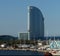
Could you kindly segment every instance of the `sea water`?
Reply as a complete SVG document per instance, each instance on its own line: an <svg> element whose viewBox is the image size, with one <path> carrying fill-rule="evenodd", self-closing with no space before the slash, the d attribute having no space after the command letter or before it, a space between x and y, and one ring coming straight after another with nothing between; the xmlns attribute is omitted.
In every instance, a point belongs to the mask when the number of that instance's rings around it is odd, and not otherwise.
<svg viewBox="0 0 60 56"><path fill-rule="evenodd" d="M44 53L35 51L29 51L17 50L0 50L0 55L14 55L12 56L19 55L20 56L24 55L27 56L25 55L30 56L28 55L35 56L44 56Z"/></svg>

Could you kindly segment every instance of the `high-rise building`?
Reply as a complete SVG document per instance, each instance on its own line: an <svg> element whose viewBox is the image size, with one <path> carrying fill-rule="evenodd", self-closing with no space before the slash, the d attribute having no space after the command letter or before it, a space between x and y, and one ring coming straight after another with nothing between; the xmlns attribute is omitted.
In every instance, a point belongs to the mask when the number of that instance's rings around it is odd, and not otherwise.
<svg viewBox="0 0 60 56"><path fill-rule="evenodd" d="M41 12L38 8L33 6L29 6L28 9L28 31L29 33L28 38L31 40L36 39L34 40L41 39L44 37L44 20L43 16Z"/></svg>

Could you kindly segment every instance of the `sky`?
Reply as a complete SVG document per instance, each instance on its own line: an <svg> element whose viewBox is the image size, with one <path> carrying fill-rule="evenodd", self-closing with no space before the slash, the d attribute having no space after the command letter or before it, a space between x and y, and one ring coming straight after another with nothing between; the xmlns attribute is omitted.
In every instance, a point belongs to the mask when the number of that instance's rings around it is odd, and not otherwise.
<svg viewBox="0 0 60 56"><path fill-rule="evenodd" d="M60 36L60 0L0 0L0 35L9 35L18 36L18 33L21 32L27 32L28 30L27 31L28 20L27 22L28 18L28 8L26 7L30 6L34 6L40 9L44 17L44 30L45 36Z"/></svg>

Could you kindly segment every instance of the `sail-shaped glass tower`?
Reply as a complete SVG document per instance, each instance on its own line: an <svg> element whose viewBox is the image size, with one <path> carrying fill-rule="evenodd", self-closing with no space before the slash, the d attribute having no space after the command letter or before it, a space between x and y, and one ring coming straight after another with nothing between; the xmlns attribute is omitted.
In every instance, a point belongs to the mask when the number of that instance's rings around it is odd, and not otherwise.
<svg viewBox="0 0 60 56"><path fill-rule="evenodd" d="M43 39L44 35L44 18L41 12L38 8L33 6L29 6L28 9L28 31L29 33L28 38L31 40L35 39L35 40L39 39Z"/></svg>

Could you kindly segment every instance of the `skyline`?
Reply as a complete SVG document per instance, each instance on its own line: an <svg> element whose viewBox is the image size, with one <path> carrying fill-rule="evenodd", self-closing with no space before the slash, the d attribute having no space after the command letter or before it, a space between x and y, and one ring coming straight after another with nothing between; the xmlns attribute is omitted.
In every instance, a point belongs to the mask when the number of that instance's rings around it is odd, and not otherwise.
<svg viewBox="0 0 60 56"><path fill-rule="evenodd" d="M20 1L22 0L0 0L0 35L10 35L17 36L19 32L27 32L28 30L27 31L28 27L27 29L28 25L27 27L28 23L27 25L28 21L27 23L28 19L28 8L26 7L30 6L34 6L40 9L44 17L44 21L45 25L44 23L45 27L45 36L48 36L46 35L51 36L57 36L55 35L60 36L60 30L59 32L60 26L59 27L60 21L60 15L59 17L60 13L59 9L60 10L59 4L60 6L60 1L55 0L51 1L53 0L48 1L48 0L47 1L41 0L37 1L27 0L29 1L25 0Z"/></svg>

